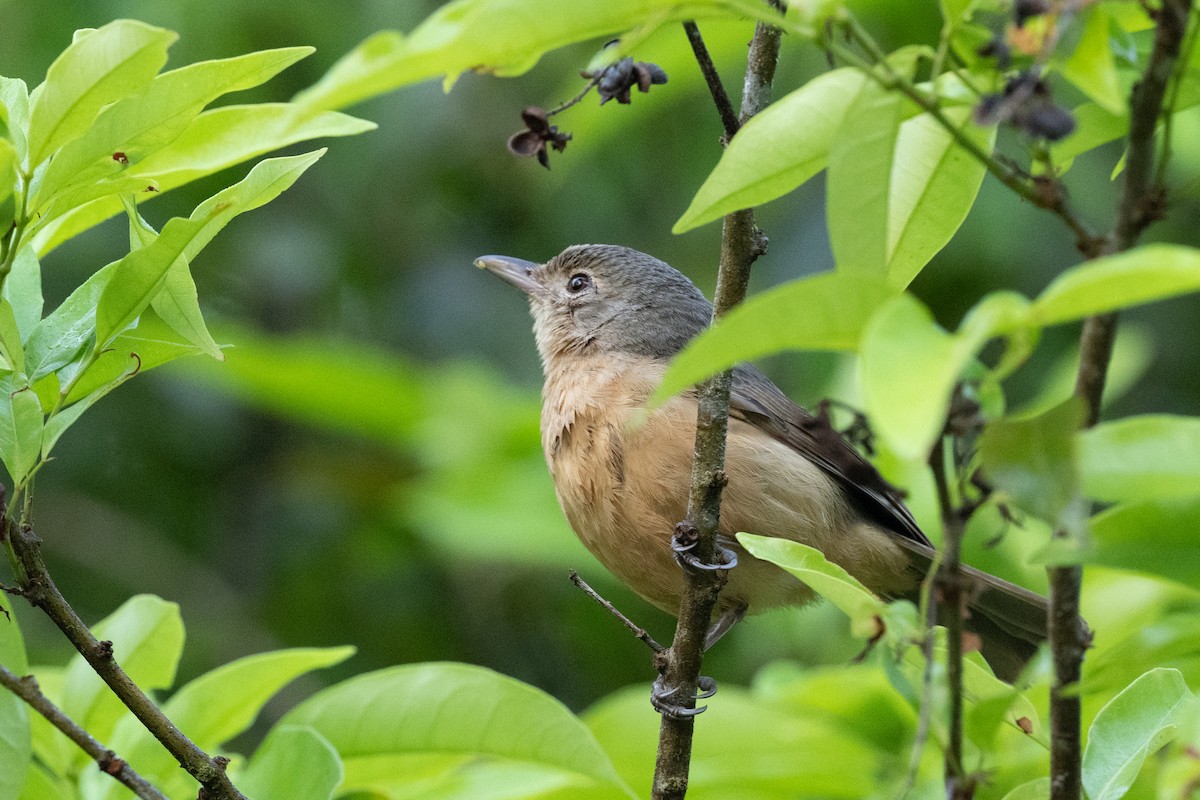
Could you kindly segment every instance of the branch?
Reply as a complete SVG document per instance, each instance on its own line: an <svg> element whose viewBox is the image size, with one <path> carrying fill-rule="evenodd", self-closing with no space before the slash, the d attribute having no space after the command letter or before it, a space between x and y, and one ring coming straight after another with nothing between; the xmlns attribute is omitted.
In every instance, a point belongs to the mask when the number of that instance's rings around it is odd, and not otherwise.
<svg viewBox="0 0 1200 800"><path fill-rule="evenodd" d="M724 483L725 444L732 373L727 371L708 379L699 388L695 450L686 524L698 531L699 541L692 553L703 563L713 563ZM674 640L663 666L663 679L667 686L676 687L688 706L694 707L706 631L727 573L721 570L707 571L685 570L685 582ZM728 214L724 220L714 319L720 318L744 298L752 262L765 251L765 241L755 227L752 211L747 209ZM694 721L692 716L677 718L663 714L652 794L654 800L682 799L687 791ZM741 117L742 122L769 104L770 88L779 51L780 33L772 25L759 22L750 46ZM724 120L727 116L715 90L714 97ZM696 54L704 68L702 43ZM727 135L733 135L726 121Z"/></svg>
<svg viewBox="0 0 1200 800"><path fill-rule="evenodd" d="M1146 69L1132 92L1130 102L1130 127L1123 187L1115 227L1106 250L1117 253L1132 248L1148 226L1163 214L1164 187L1153 178L1155 153L1154 137L1171 77L1175 71L1192 4L1190 0L1163 0L1158 16L1154 45ZM1079 603L1083 572L1081 564L1049 568L1050 590L1049 635L1055 671L1050 700L1051 746L1051 800L1077 800L1081 795L1081 704L1077 686L1081 676L1083 656L1089 644L1085 630L1079 624ZM1100 417L1102 397L1117 327L1116 313L1088 317L1081 332L1080 361L1075 393L1086 402L1085 427L1092 427ZM1055 537L1071 536L1069 531L1057 531Z"/></svg>
<svg viewBox="0 0 1200 800"><path fill-rule="evenodd" d="M73 720L65 714L42 693L33 675L20 677L0 664L0 684L23 700L78 746L97 763L101 771L111 776L144 800L167 800L166 796L147 781L111 750L106 748Z"/></svg>
<svg viewBox="0 0 1200 800"><path fill-rule="evenodd" d="M709 53L696 23L692 21L685 21L683 25L695 57L711 94L725 131L722 143L727 143L739 130L740 122Z"/></svg>
<svg viewBox="0 0 1200 800"><path fill-rule="evenodd" d="M60 629L71 643L122 702L163 745L187 772L203 786L205 797L214 800L247 800L232 784L225 772L224 759L211 758L178 729L142 690L121 668L113 657L112 642L98 641L61 593L50 576L40 552L40 541L29 525L10 523L5 518L4 523L21 568L22 578L19 592L30 604L43 610ZM4 506L0 498L0 512Z"/></svg>
<svg viewBox="0 0 1200 800"><path fill-rule="evenodd" d="M616 608L613 604L598 593L577 574L572 568L569 572L569 577L572 583L609 612L638 638L651 648L656 654L662 653L667 649L658 642L644 629L637 625Z"/></svg>

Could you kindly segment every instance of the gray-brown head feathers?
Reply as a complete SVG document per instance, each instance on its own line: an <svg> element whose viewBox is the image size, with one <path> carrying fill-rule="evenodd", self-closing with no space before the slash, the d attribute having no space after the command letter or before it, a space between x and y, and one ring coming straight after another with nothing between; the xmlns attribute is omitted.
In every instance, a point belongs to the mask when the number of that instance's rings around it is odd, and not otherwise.
<svg viewBox="0 0 1200 800"><path fill-rule="evenodd" d="M711 322L711 305L686 276L660 260L630 248L611 245L575 245L542 265L499 256L484 256L475 262L529 294L538 346L544 362L565 353L614 352L666 360L676 354L684 345Z"/></svg>

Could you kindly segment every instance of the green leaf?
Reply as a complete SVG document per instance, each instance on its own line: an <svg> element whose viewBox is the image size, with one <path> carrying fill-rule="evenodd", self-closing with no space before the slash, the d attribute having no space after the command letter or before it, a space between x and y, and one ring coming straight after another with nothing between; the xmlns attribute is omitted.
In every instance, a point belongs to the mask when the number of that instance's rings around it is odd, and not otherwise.
<svg viewBox="0 0 1200 800"><path fill-rule="evenodd" d="M845 118L830 144L827 183L827 220L831 245L838 270L882 276L887 274L889 229L889 203L896 149L906 99L897 92L888 91L872 81L866 84L847 110Z"/></svg>
<svg viewBox="0 0 1200 800"><path fill-rule="evenodd" d="M0 208L16 192L17 171L19 164L19 157L13 144L6 138L0 138ZM9 222L6 218L5 225Z"/></svg>
<svg viewBox="0 0 1200 800"><path fill-rule="evenodd" d="M163 712L202 749L211 751L248 729L264 705L285 686L306 673L342 662L353 654L353 647L320 649L310 648L275 651L244 657L206 673L180 688L163 707ZM116 728L110 744L142 775L161 787L167 795L179 796L195 785L194 781L180 770L177 763L139 721L129 715ZM83 778L89 794L95 800L121 797L120 786L103 774L92 772Z"/></svg>
<svg viewBox="0 0 1200 800"><path fill-rule="evenodd" d="M402 758L417 755L444 757L485 757L523 762L557 772L584 787L606 786L612 795L632 796L589 730L558 701L535 688L483 668L463 664L435 663L400 666L362 675L324 690L284 715L280 725L309 725L329 740L344 760L346 777L341 791L368 790L380 779L370 777L381 761L403 764ZM458 758L451 758L443 767L452 770L462 765Z"/></svg>
<svg viewBox="0 0 1200 800"><path fill-rule="evenodd" d="M29 140L30 166L38 165L64 144L76 138L89 128L103 107L145 89L165 62L167 49L177 36L172 32L130 20L117 20L98 29L77 35L72 43L49 67L45 82L34 91L30 113Z"/></svg>
<svg viewBox="0 0 1200 800"><path fill-rule="evenodd" d="M24 352L18 327L12 306L6 298L0 297L0 371L7 371L24 372Z"/></svg>
<svg viewBox="0 0 1200 800"><path fill-rule="evenodd" d="M112 641L114 657L128 675L144 690L165 689L173 683L177 664L183 647L184 631L178 605L151 595L138 595L131 598L109 616L93 627L93 632L98 639ZM117 720L129 713L81 656L75 655L68 666L65 678L61 706L64 712L100 741L109 741Z"/></svg>
<svg viewBox="0 0 1200 800"><path fill-rule="evenodd" d="M674 233L682 233L717 219L733 211L760 205L782 196L804 183L826 167L832 141L844 122L848 111L871 80L859 69L845 68L823 74L770 105L744 125L729 143L716 166L697 192L688 208L672 228Z"/></svg>
<svg viewBox="0 0 1200 800"><path fill-rule="evenodd" d="M1047 800L1050 796L1050 780L1047 776L1028 781L1019 785L1004 795L1003 800Z"/></svg>
<svg viewBox="0 0 1200 800"><path fill-rule="evenodd" d="M835 721L803 709L793 713L787 705L769 699L761 701L737 686L723 685L703 716L703 729L714 734L695 736L689 779L689 796L733 799L780 800L787 798L826 798L830 800L848 800L891 795L889 779L905 769L890 748L880 748ZM645 687L637 685L610 695L585 712L584 718L620 772L640 797L650 797L660 719L647 702ZM815 757L798 757L802 752Z"/></svg>
<svg viewBox="0 0 1200 800"><path fill-rule="evenodd" d="M1188 499L1168 500L1150 500L1117 505L1093 517L1089 525L1095 552L1089 561L1109 566L1163 576L1189 586L1200 585L1200 562L1196 558L1196 531L1200 529L1200 499L1193 497Z"/></svg>
<svg viewBox="0 0 1200 800"><path fill-rule="evenodd" d="M1200 496L1200 418L1165 415L1147 415L1103 423L1080 433L1078 445L1084 493L1090 498L1108 502L1131 500L1179 499Z"/></svg>
<svg viewBox="0 0 1200 800"><path fill-rule="evenodd" d="M296 96L296 101L311 109L321 110L345 107L405 85L446 74L448 84L462 72L471 71L511 76L530 70L546 51L634 28L651 21L660 24L669 21L736 12L759 18L776 19L778 15L756 4L717 0L694 0L682 6L675 0L613 0L603 3L564 4L555 0L456 0L437 9L406 37L395 31L375 33L336 63L317 84Z"/></svg>
<svg viewBox="0 0 1200 800"><path fill-rule="evenodd" d="M171 143L206 105L225 93L248 89L261 84L313 51L312 47L294 47L252 53L232 58L199 62L158 75L144 92L120 101L102 111L92 126L84 135L64 147L49 166L38 191L38 200L30 207L39 209L56 194L69 187L101 180L125 171L128 165L137 165L148 155ZM112 158L118 151L125 155L124 162Z"/></svg>
<svg viewBox="0 0 1200 800"><path fill-rule="evenodd" d="M276 726L258 748L250 762L236 778L236 784L242 793L257 800L329 800L342 780L344 772L341 761L331 744L312 728L295 726Z"/></svg>
<svg viewBox="0 0 1200 800"><path fill-rule="evenodd" d="M1147 758L1175 736L1178 716L1187 703L1196 702L1179 670L1157 668L1143 674L1101 709L1090 727L1082 764L1083 784L1091 800L1116 800L1125 795Z"/></svg>
<svg viewBox="0 0 1200 800"><path fill-rule="evenodd" d="M1056 527L1065 522L1065 516L1076 503L1079 482L1075 451L1076 434L1082 421L1083 409L1079 398L1071 398L1058 406L1036 417L1021 420L1003 419L988 424L980 440L980 452L986 473L995 486L1010 495L1022 509Z"/></svg>
<svg viewBox="0 0 1200 800"><path fill-rule="evenodd" d="M35 248L43 256L56 246L123 210L118 193L137 191L153 185L156 191L138 195L139 202L200 178L289 144L325 136L347 136L374 129L375 124L334 112L306 116L294 104L276 103L241 106L226 106L204 112L194 118L185 131L168 146L157 151L123 173L121 179L84 188L98 198L81 206L67 193L59 197L49 213L52 217L60 206L73 209L43 225L34 238Z"/></svg>
<svg viewBox="0 0 1200 800"><path fill-rule="evenodd" d="M779 538L738 532L737 539L753 557L773 563L790 573L837 607L850 618L852 631L857 636L868 638L878 635L882 629L885 603L839 565L829 562L821 551L801 543Z"/></svg>
<svg viewBox="0 0 1200 800"><path fill-rule="evenodd" d="M1126 112L1125 96L1120 83L1110 41L1110 19L1105 7L1094 6L1084 12L1083 29L1080 39L1073 52L1062 65L1061 72L1071 82L1104 109L1114 114L1122 114Z"/></svg>
<svg viewBox="0 0 1200 800"><path fill-rule="evenodd" d="M113 262L94 273L35 327L26 344L26 368L31 380L35 381L82 357L88 344L94 341L95 310L104 289L118 262Z"/></svg>
<svg viewBox="0 0 1200 800"><path fill-rule="evenodd" d="M25 780L25 785L20 790L19 800L75 800L77 795L72 784L64 778L54 774L41 764L35 762L27 773L19 777Z"/></svg>
<svg viewBox="0 0 1200 800"><path fill-rule="evenodd" d="M734 309L714 326L700 334L674 359L650 405L658 405L680 390L734 364L785 350L852 350L856 348L864 327L874 311L895 293L880 278L833 272L799 279L754 296Z"/></svg>
<svg viewBox="0 0 1200 800"><path fill-rule="evenodd" d="M1152 244L1085 263L1061 273L1034 302L1031 308L1031 323L1042 325L1051 325L1180 295L1200 290L1200 249L1178 245Z"/></svg>
<svg viewBox="0 0 1200 800"><path fill-rule="evenodd" d="M26 244L16 255L11 271L4 282L2 294L11 304L22 341L27 341L33 330L42 319L43 302L40 263L32 246Z"/></svg>
<svg viewBox="0 0 1200 800"><path fill-rule="evenodd" d="M22 484L38 462L43 423L43 411L37 395L23 379L19 381L16 373L8 373L0 377L0 456L15 486Z"/></svg>
<svg viewBox="0 0 1200 800"><path fill-rule="evenodd" d="M31 766L32 754L30 721L26 704L15 695L6 690L0 690L0 798L14 798L20 792ZM5 593L0 593L0 664L16 675L23 676L28 672L24 642L8 597Z"/></svg>
<svg viewBox="0 0 1200 800"><path fill-rule="evenodd" d="M14 147L20 164L25 164L28 150L26 136L29 124L29 96L26 84L22 80L0 76L0 119L5 125L7 137Z"/></svg>
<svg viewBox="0 0 1200 800"><path fill-rule="evenodd" d="M100 297L96 311L96 340L98 349L103 349L143 311L163 286L168 270L177 259L190 260L235 216L265 204L287 189L302 173L324 153L324 149L297 156L267 159L256 165L242 181L220 192L199 205L188 219L174 218L168 221L159 237L150 245L132 252L118 262Z"/></svg>
<svg viewBox="0 0 1200 800"><path fill-rule="evenodd" d="M973 205L986 171L985 166L956 142L952 135L930 115L923 114L901 124L895 147L894 164L888 196L886 261L888 282L895 287L904 288L946 244L959 228ZM997 126L983 127L973 124L972 109L955 107L944 109L944 115L984 152L992 152Z"/></svg>

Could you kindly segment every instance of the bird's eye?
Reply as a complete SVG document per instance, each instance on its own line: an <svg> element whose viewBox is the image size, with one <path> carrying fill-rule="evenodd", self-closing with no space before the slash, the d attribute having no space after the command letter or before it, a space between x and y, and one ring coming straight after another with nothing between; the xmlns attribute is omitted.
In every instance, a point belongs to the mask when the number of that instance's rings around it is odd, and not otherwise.
<svg viewBox="0 0 1200 800"><path fill-rule="evenodd" d="M591 285L591 279L586 273L576 273L570 277L567 283L567 288L570 293L579 293Z"/></svg>

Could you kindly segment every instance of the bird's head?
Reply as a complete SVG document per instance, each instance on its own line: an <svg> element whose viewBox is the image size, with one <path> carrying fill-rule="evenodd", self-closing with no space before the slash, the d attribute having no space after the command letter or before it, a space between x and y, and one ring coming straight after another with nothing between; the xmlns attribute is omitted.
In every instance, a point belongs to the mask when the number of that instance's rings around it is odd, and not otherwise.
<svg viewBox="0 0 1200 800"><path fill-rule="evenodd" d="M635 250L615 245L574 245L542 265L512 257L490 255L477 258L475 264L525 292L529 299L539 351L544 365L569 354L616 353L667 360L710 323L712 307L688 277L658 259Z"/></svg>

